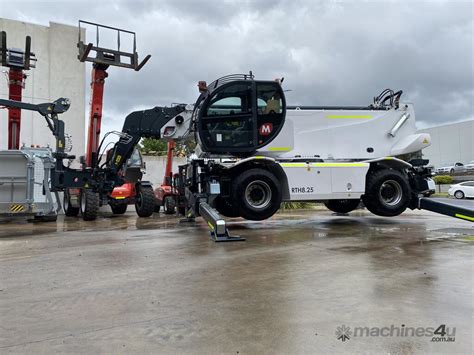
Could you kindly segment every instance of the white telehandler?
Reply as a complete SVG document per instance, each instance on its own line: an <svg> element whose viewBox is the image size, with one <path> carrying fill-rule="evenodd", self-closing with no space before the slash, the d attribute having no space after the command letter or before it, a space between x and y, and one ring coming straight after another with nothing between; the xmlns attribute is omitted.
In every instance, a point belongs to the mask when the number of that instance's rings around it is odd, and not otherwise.
<svg viewBox="0 0 474 355"><path fill-rule="evenodd" d="M280 207L281 201L301 201L324 202L330 210L345 214L357 208L361 200L370 212L381 216L397 216L407 208L423 208L472 221L472 211L462 211L468 215L453 212L453 206L437 204L433 201L425 201L420 197L428 190L427 179L430 175L426 160L421 159L421 150L430 145L430 135L425 133L416 134L414 109L412 104L400 102L401 91L384 90L370 105L361 107L287 106L280 81L259 81L250 74L224 76L208 85L204 82L199 82L200 96L194 105L190 105L161 129L161 138L180 140L193 136L197 143L196 151L190 156L186 165L180 167L180 188L186 204L187 215L209 217L212 206L221 214L228 217L241 217L251 220L262 220L271 217ZM213 217L210 224L217 226Z"/></svg>

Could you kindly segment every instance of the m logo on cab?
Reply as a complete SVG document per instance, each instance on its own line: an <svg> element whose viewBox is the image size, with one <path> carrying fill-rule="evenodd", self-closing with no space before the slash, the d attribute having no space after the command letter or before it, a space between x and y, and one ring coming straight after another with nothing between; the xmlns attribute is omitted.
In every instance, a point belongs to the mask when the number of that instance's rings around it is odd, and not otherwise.
<svg viewBox="0 0 474 355"><path fill-rule="evenodd" d="M259 131L260 135L265 136L270 135L273 129L273 124L271 123L265 123L260 126Z"/></svg>

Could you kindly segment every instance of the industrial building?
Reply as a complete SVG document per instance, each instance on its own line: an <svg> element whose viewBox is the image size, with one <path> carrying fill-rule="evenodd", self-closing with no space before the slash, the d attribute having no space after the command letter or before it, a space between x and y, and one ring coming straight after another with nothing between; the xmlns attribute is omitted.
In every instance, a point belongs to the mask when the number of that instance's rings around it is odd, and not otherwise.
<svg viewBox="0 0 474 355"><path fill-rule="evenodd" d="M7 33L7 47L23 49L25 45L25 36L31 36L31 48L37 59L36 67L26 72L27 76L22 94L24 102L37 103L50 102L61 97L69 98L71 102L71 108L61 117L66 123L66 133L71 136L73 144L71 153L77 156L84 154L85 148L85 64L80 62L77 58L77 49L78 31L77 27L50 22L49 26L45 26L6 19L0 19L0 30ZM46 146L48 145L54 147L55 140L41 116L33 112L24 110L22 114L20 144ZM0 132L7 132L8 111L5 109L0 111ZM6 80L0 84L0 98L8 100L8 77L5 70L4 73ZM7 149L7 135L3 133L0 137L0 149Z"/></svg>
<svg viewBox="0 0 474 355"><path fill-rule="evenodd" d="M448 165L458 162L465 164L474 160L474 119L465 121L440 125L420 130L419 133L430 133L432 141L431 146L424 149L423 152L424 158L429 159L431 164L437 167Z"/></svg>

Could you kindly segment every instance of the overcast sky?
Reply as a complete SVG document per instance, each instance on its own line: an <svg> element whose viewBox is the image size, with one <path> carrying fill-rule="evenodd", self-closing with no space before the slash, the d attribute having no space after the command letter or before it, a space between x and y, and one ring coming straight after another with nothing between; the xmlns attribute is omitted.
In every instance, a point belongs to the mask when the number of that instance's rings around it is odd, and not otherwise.
<svg viewBox="0 0 474 355"><path fill-rule="evenodd" d="M193 103L198 95L196 84L198 80L210 81L225 74L253 71L257 78L266 79L285 77L284 87L291 90L287 95L288 104L313 105L365 105L371 103L373 97L386 87L404 90L403 100L415 103L418 125L423 127L473 118L474 89L473 84L473 38L474 24L473 5L471 1L356 1L352 2L276 0L244 1L223 0L103 1L36 1L0 0L0 17L47 25L49 21L77 25L78 18L136 31L138 39L138 51L142 58L147 54L153 55L150 61L140 72L115 68L110 68L105 100L105 129L119 129L126 114L136 109L181 102Z"/></svg>

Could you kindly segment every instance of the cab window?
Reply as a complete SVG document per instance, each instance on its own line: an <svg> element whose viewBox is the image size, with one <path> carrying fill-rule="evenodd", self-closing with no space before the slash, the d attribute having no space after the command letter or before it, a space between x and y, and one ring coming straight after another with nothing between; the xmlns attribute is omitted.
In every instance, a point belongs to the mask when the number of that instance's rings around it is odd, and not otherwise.
<svg viewBox="0 0 474 355"><path fill-rule="evenodd" d="M262 115L273 114L282 114L282 102L280 94L280 89L278 85L271 83L267 83L265 84L259 84L257 87L257 96L258 110L258 114Z"/></svg>
<svg viewBox="0 0 474 355"><path fill-rule="evenodd" d="M226 116L240 114L245 114L249 112L251 105L248 85L244 84L240 84L236 85L232 85L218 92L211 100L208 106L206 114L207 117Z"/></svg>
<svg viewBox="0 0 474 355"><path fill-rule="evenodd" d="M280 130L284 118L283 115L283 101L281 95L281 87L276 83L269 82L265 83L258 83L256 92L257 98L257 122L258 138L257 145L262 146L271 140Z"/></svg>

